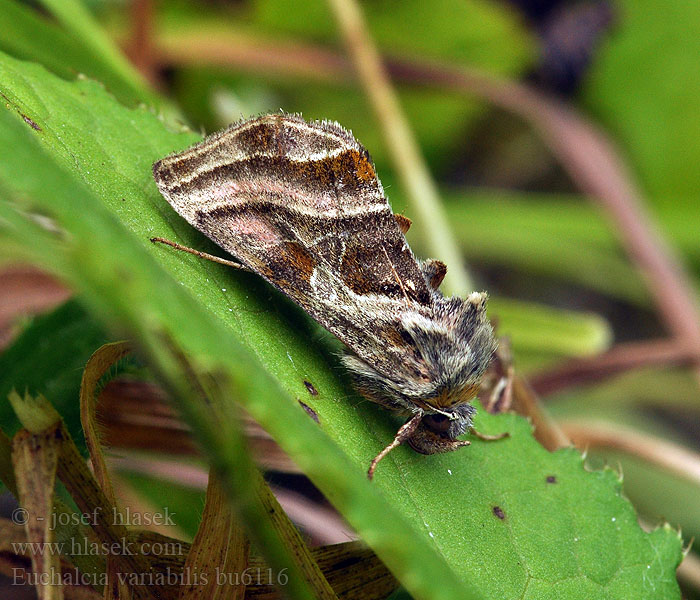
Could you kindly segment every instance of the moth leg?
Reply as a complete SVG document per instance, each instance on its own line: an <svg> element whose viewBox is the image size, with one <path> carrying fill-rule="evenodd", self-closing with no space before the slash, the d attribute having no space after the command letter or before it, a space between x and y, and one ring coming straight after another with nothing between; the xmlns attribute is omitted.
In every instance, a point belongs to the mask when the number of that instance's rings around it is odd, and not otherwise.
<svg viewBox="0 0 700 600"><path fill-rule="evenodd" d="M403 234L406 234L410 227L412 223L411 219L400 214L393 214L399 228Z"/></svg>
<svg viewBox="0 0 700 600"><path fill-rule="evenodd" d="M487 411L494 414L498 414L509 411L512 404L513 392L513 385L514 375L511 368L507 375L501 376L493 388L485 405Z"/></svg>
<svg viewBox="0 0 700 600"><path fill-rule="evenodd" d="M374 473L379 462L390 452L411 437L418 427L423 417L423 413L419 412L408 420L398 431L393 441L380 452L373 460L368 470L367 474L369 479L372 480Z"/></svg>
<svg viewBox="0 0 700 600"><path fill-rule="evenodd" d="M474 429L469 432L479 439L483 441L496 441L510 436L510 432L504 432L500 434L493 435L485 434L481 433Z"/></svg>
<svg viewBox="0 0 700 600"><path fill-rule="evenodd" d="M447 267L443 262L433 259L428 259L421 262L421 269L426 280L432 289L438 290L447 272Z"/></svg>
<svg viewBox="0 0 700 600"><path fill-rule="evenodd" d="M509 411L514 401L514 395L515 373L511 353L510 342L508 338L501 338L496 352L482 380L479 391L479 395L486 410L491 413L498 414Z"/></svg>
<svg viewBox="0 0 700 600"><path fill-rule="evenodd" d="M225 259L200 251L187 247L161 237L154 237L149 240L154 243L162 243L175 249L189 253L201 258L241 270L252 272L249 268L242 264L237 262Z"/></svg>

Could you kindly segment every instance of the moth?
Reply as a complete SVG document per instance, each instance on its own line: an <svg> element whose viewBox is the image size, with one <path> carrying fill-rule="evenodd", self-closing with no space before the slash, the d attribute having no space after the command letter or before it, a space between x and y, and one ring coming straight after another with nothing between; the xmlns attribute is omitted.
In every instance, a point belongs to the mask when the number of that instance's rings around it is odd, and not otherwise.
<svg viewBox="0 0 700 600"><path fill-rule="evenodd" d="M307 122L298 116L279 113L242 120L183 152L167 156L152 166L158 189L177 213L240 262L219 259L158 237L151 240L256 273L294 301L348 347L343 360L358 391L367 398L408 418L393 440L373 460L367 473L371 479L380 460L404 441L422 454L446 453L471 443L457 438L471 429L475 409L470 403L497 346L486 312L487 294L474 292L465 299L445 296L438 289L446 273L446 265L438 260L417 260L404 237L412 221L391 211L368 151L348 131L332 121ZM502 438L474 433L483 439Z"/></svg>

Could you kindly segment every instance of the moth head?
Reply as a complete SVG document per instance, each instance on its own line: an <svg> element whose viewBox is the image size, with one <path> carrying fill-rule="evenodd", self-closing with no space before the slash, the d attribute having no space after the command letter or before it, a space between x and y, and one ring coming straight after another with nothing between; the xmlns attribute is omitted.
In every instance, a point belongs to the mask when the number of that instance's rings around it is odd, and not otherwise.
<svg viewBox="0 0 700 600"><path fill-rule="evenodd" d="M459 407L467 404L477 393L480 381L496 348L496 342L485 310L486 294L474 293L466 299L437 297L431 316L413 311L405 313L399 318L396 326L403 342L394 349L396 354L392 373L380 373L373 366L353 355L346 356L344 361L352 376L356 387L364 396L389 408L414 412L419 409L429 415L450 415L453 421L459 421Z"/></svg>
<svg viewBox="0 0 700 600"><path fill-rule="evenodd" d="M472 400L477 393L481 379L497 347L492 327L486 316L486 293L473 293L467 299L455 298L440 298L436 301L434 314L429 317L414 313L404 317L401 324L404 339L411 341L430 385L416 401L424 410L451 413L453 409Z"/></svg>
<svg viewBox="0 0 700 600"><path fill-rule="evenodd" d="M432 454L452 451L469 444L469 442L455 439L471 428L473 416L477 410L470 404L466 403L455 407L450 416L439 413L425 414L416 430L408 440L409 445L418 452L424 454Z"/></svg>

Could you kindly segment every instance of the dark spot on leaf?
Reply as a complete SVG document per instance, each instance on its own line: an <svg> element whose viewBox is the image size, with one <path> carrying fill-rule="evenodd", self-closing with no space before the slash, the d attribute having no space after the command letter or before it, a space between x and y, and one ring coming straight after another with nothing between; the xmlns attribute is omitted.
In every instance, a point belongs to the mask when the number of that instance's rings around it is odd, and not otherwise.
<svg viewBox="0 0 700 600"><path fill-rule="evenodd" d="M316 412L310 407L306 404L300 400L298 401L301 406L313 420L317 423L320 423L319 418Z"/></svg>
<svg viewBox="0 0 700 600"><path fill-rule="evenodd" d="M133 281L133 277L132 272L124 268L118 267L116 270L117 275L122 282L129 282Z"/></svg>
<svg viewBox="0 0 700 600"><path fill-rule="evenodd" d="M552 484L556 484L557 482L556 476L552 475L548 476L547 475L546 482Z"/></svg>
<svg viewBox="0 0 700 600"><path fill-rule="evenodd" d="M503 510L503 509L498 506L494 506L492 510L494 515L501 520L504 520L506 516Z"/></svg>
<svg viewBox="0 0 700 600"><path fill-rule="evenodd" d="M38 131L42 131L42 128L35 122L27 116L23 114L21 115L24 121L31 126L34 130Z"/></svg>
<svg viewBox="0 0 700 600"><path fill-rule="evenodd" d="M311 382L304 380L304 384L307 389L312 396L317 396L318 392Z"/></svg>

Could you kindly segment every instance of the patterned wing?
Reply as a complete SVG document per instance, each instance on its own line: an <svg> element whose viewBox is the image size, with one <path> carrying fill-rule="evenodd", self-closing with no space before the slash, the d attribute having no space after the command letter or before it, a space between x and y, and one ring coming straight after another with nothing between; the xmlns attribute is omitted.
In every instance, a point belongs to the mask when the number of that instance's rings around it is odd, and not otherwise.
<svg viewBox="0 0 700 600"><path fill-rule="evenodd" d="M208 237L291 298L361 358L391 379L397 360L405 362L407 344L395 326L406 312L432 314L432 293L385 198L368 153L351 134L333 122L309 123L296 116L276 114L241 122L181 153L167 157L154 165L154 176L162 194L179 214Z"/></svg>

